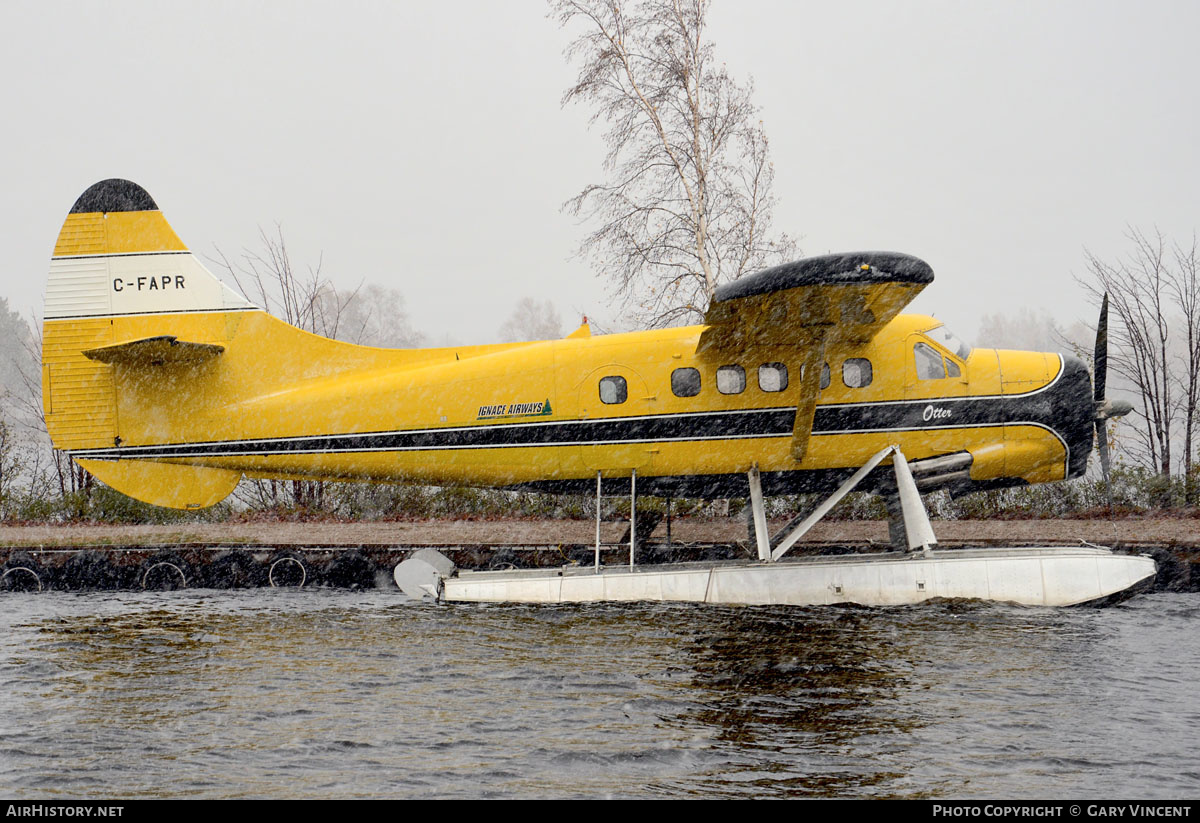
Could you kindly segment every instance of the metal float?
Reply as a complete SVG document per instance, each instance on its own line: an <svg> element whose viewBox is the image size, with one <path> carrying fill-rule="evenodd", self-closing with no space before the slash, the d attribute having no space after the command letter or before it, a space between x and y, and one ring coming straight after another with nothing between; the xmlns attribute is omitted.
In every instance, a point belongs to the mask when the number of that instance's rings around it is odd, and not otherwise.
<svg viewBox="0 0 1200 823"><path fill-rule="evenodd" d="M567 566L557 569L470 571L456 569L451 561L433 549L418 552L395 567L396 584L409 596L459 602L574 603L626 601L672 601L723 604L806 605L855 604L881 606L914 604L937 598L977 599L1035 606L1067 606L1121 599L1152 584L1157 568L1150 557L1118 554L1100 547L1031 547L937 550L935 534L903 453L894 445L881 450L795 528L771 541L767 533L764 505L756 466L750 469L749 480L758 559L637 566ZM909 551L903 552L781 559L809 529L888 456L892 455Z"/></svg>

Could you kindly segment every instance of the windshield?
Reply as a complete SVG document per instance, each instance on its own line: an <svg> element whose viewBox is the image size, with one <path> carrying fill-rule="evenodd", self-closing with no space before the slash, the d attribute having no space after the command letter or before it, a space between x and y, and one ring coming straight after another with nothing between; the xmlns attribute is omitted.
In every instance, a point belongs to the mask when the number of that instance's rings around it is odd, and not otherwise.
<svg viewBox="0 0 1200 823"><path fill-rule="evenodd" d="M969 356L972 348L956 336L944 325L926 332L927 336L940 343L948 349L953 352L961 359L965 361Z"/></svg>

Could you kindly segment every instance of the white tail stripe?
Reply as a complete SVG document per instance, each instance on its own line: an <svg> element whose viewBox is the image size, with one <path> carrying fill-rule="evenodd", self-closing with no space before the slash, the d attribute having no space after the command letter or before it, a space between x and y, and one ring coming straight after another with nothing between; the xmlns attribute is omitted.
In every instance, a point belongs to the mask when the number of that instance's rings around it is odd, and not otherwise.
<svg viewBox="0 0 1200 823"><path fill-rule="evenodd" d="M258 308L218 279L191 253L178 254L145 254L99 257L56 258L51 261L45 308L45 320L55 319L186 312L254 309Z"/></svg>

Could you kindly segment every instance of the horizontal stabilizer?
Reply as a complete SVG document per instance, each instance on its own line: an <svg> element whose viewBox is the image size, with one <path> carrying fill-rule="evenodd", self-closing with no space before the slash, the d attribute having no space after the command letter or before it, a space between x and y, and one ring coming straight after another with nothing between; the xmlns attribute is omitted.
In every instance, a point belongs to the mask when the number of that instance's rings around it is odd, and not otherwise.
<svg viewBox="0 0 1200 823"><path fill-rule="evenodd" d="M181 341L170 334L114 344L99 348L85 350L81 353L89 359L103 363L138 366L197 363L215 358L225 350L221 345Z"/></svg>

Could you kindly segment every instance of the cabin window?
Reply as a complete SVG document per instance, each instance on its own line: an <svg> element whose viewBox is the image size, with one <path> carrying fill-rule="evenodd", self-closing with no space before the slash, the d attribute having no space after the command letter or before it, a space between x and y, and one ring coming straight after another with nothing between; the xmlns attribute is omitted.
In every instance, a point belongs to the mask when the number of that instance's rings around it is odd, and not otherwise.
<svg viewBox="0 0 1200 823"><path fill-rule="evenodd" d="M842 376L844 384L850 388L862 388L871 384L873 376L871 363L868 359L860 358L849 358L843 364Z"/></svg>
<svg viewBox="0 0 1200 823"><path fill-rule="evenodd" d="M946 377L946 372L942 355L930 346L923 343L917 343L914 348L916 367L918 379L926 380L935 379L942 379Z"/></svg>
<svg viewBox="0 0 1200 823"><path fill-rule="evenodd" d="M721 394L740 394L746 389L746 378L745 371L739 364L719 367L716 374L717 388Z"/></svg>
<svg viewBox="0 0 1200 823"><path fill-rule="evenodd" d="M623 377L617 376L606 376L601 379L599 383L599 395L602 402L606 404L617 404L624 403L627 398L627 386L626 381Z"/></svg>
<svg viewBox="0 0 1200 823"><path fill-rule="evenodd" d="M758 370L758 380L760 389L765 392L779 392L785 390L788 384L788 375L786 366L781 363L763 363Z"/></svg>
<svg viewBox="0 0 1200 823"><path fill-rule="evenodd" d="M671 377L671 387L673 394L679 397L692 397L699 394L701 387L701 379L700 372L694 368L681 368L673 371Z"/></svg>
<svg viewBox="0 0 1200 823"><path fill-rule="evenodd" d="M956 362L949 358L946 358L945 361L948 377L961 377L961 372Z"/></svg>
<svg viewBox="0 0 1200 823"><path fill-rule="evenodd" d="M828 363L823 363L820 378L820 389L823 390L829 387L831 380L831 371Z"/></svg>

